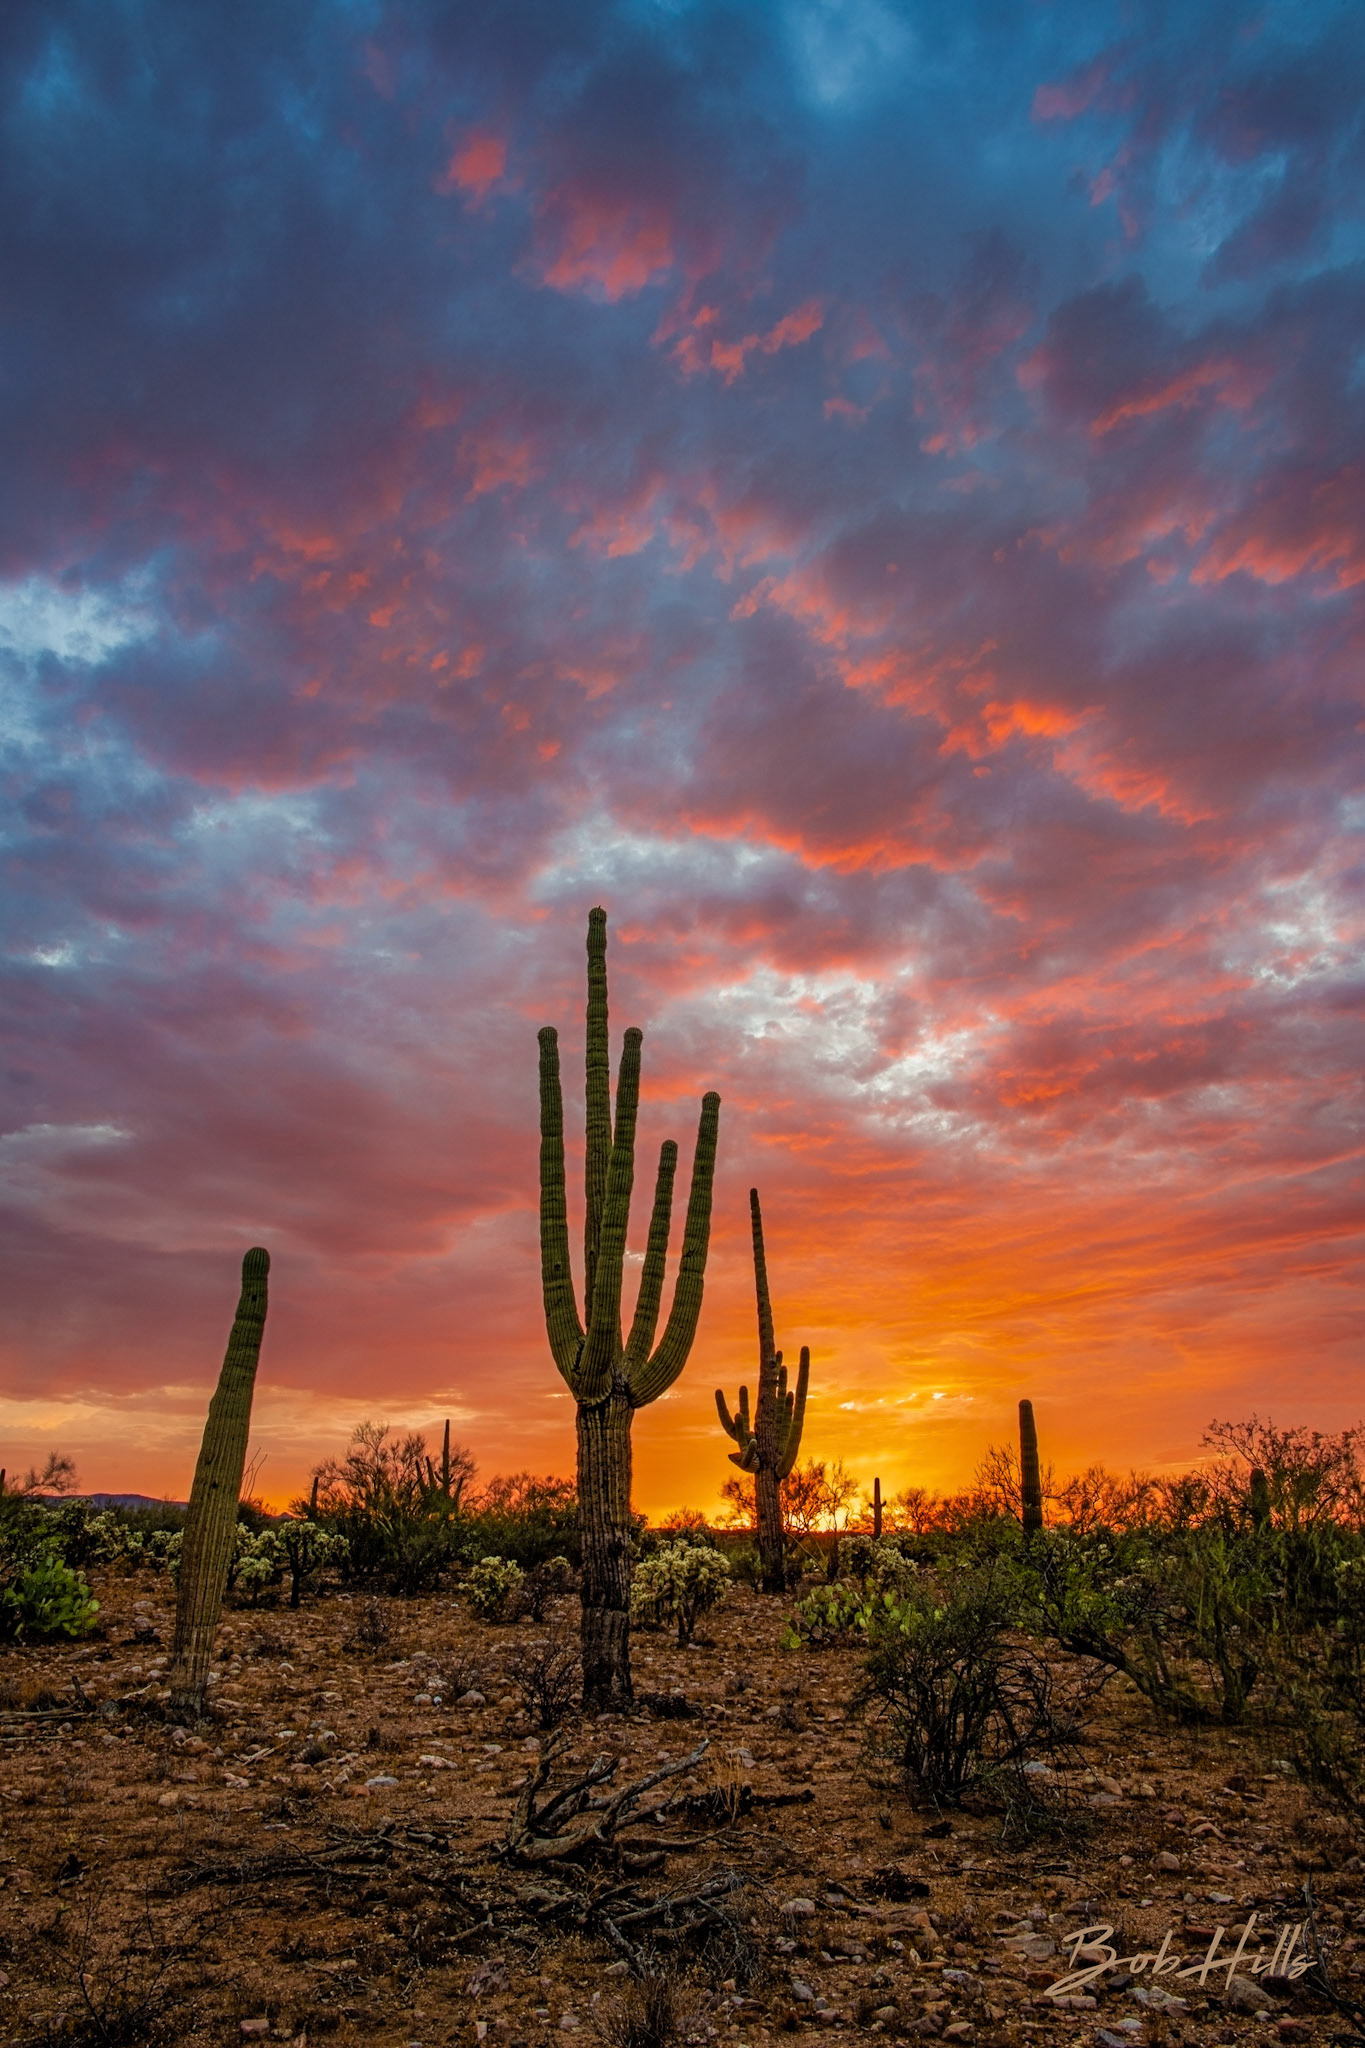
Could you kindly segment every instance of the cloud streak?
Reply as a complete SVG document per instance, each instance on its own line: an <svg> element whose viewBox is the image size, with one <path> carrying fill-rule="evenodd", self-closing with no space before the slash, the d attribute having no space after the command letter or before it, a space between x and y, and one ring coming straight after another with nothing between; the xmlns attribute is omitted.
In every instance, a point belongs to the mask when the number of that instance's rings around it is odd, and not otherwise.
<svg viewBox="0 0 1365 2048"><path fill-rule="evenodd" d="M568 1466L573 1429L545 1359L536 1286L534 1030L553 1019L573 1045L586 908L609 906L614 1020L647 1026L642 1145L690 1137L702 1088L725 1097L713 1271L695 1363L639 1433L644 1504L711 1499L726 1470L707 1404L751 1359L744 1191L762 1186L781 1326L817 1357L808 1440L889 1484L958 1481L1028 1391L1059 1457L1179 1463L1214 1410L1353 1421L1358 1398L1365 407L1359 371L1365 31L1348 10L1212 5L1136 39L1119 9L1056 5L1006 39L988 7L645 8L596 0L460 14L416 4L220 17L59 4L11 7L0 30L0 257L8 275L0 612L4 1027L0 1144L7 1324L0 1351L8 1463L71 1447L92 1483L184 1489L195 1403L157 1393L210 1384L244 1245L269 1242L277 1281L266 1355L273 1490L284 1495L367 1407L398 1421L454 1413L486 1468Z"/></svg>

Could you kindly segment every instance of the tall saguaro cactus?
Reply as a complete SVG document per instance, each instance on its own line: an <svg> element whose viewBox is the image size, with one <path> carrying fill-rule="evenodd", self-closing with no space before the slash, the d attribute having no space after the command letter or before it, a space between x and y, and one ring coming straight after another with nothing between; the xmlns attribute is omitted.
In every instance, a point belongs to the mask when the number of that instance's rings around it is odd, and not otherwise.
<svg viewBox="0 0 1365 2048"><path fill-rule="evenodd" d="M764 1591L780 1594L786 1590L780 1488L794 1465L799 1451L808 1388L810 1356L808 1346L801 1349L796 1389L789 1391L781 1353L776 1351L758 1191L751 1188L750 1203L759 1333L759 1372L757 1405L751 1425L748 1386L740 1386L736 1415L730 1416L722 1389L716 1389L716 1403L722 1426L738 1447L729 1460L754 1475L759 1549Z"/></svg>
<svg viewBox="0 0 1365 2048"><path fill-rule="evenodd" d="M197 1715L203 1708L213 1641L220 1615L236 1534L238 1503L245 1464L254 1386L268 1303L269 1254L257 1246L243 1257L241 1292L216 1391L211 1400L191 1490L183 1540L170 1671L171 1704L176 1711Z"/></svg>
<svg viewBox="0 0 1365 2048"><path fill-rule="evenodd" d="M1024 1399L1019 1404L1020 1457L1022 1524L1026 1537L1043 1529L1043 1493L1037 1432L1031 1401Z"/></svg>
<svg viewBox="0 0 1365 2048"><path fill-rule="evenodd" d="M586 1044L586 1126L583 1314L575 1299L568 1239L562 1094L556 1030L540 1030L540 1227L544 1310L552 1357L577 1403L578 1488L582 1558L582 1651L585 1706L603 1708L631 1698L629 1643L631 1431L634 1410L662 1396L684 1369L699 1321L708 1246L720 1099L713 1091L703 1097L673 1307L656 1346L667 1256L678 1146L670 1139L662 1147L634 1320L624 1342L621 1321L622 1281L633 1180L642 1033L633 1027L624 1034L613 1121L609 1061L605 909L589 912Z"/></svg>

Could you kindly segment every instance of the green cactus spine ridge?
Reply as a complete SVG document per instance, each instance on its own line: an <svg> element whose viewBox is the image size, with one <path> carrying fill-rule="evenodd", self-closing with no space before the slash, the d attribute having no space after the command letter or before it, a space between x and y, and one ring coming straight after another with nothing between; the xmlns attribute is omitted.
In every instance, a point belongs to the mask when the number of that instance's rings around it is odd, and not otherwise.
<svg viewBox="0 0 1365 2048"><path fill-rule="evenodd" d="M1037 1431L1031 1401L1026 1399L1019 1402L1020 1467L1021 1481L1021 1518L1025 1536L1037 1533L1043 1529L1043 1493Z"/></svg>
<svg viewBox="0 0 1365 2048"><path fill-rule="evenodd" d="M563 1106L557 1031L548 1025L540 1031L540 1234L544 1312L552 1359L577 1403L579 1499L583 1549L583 1652L585 1704L597 1707L630 1699L629 1636L630 1425L634 1411L666 1393L686 1364L700 1319L709 1240L720 1099L713 1091L703 1097L672 1304L662 1335L656 1339L665 1282L678 1147L671 1139L662 1145L637 1301L628 1339L622 1333L622 1288L634 1174L643 1033L633 1027L625 1032L613 1111L609 1057L606 912L599 907L589 913L587 943L585 1218L582 1312L575 1293L568 1237Z"/></svg>
<svg viewBox="0 0 1365 2048"><path fill-rule="evenodd" d="M211 1655L236 1539L239 1497L245 1466L255 1381L268 1304L269 1254L257 1246L243 1257L240 1297L216 1391L211 1400L193 1480L184 1530L169 1681L174 1711L197 1715L203 1711Z"/></svg>
<svg viewBox="0 0 1365 2048"><path fill-rule="evenodd" d="M730 1461L754 1476L760 1558L764 1591L780 1593L786 1590L780 1487L795 1465L800 1447L809 1382L810 1348L801 1349L796 1386L790 1389L782 1353L776 1349L758 1190L750 1189L751 1226L759 1335L759 1373L757 1401L751 1420L749 1389L741 1385L735 1414L731 1416L722 1390L716 1389L717 1412L723 1428L737 1446Z"/></svg>

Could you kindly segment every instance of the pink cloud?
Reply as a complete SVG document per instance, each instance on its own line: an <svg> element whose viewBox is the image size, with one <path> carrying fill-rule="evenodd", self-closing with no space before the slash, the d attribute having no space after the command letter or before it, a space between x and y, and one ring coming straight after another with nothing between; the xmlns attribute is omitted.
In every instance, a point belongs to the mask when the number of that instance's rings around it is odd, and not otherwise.
<svg viewBox="0 0 1365 2048"><path fill-rule="evenodd" d="M672 222L666 209L659 202L579 189L568 183L546 197L541 204L537 240L541 283L561 292L587 291L613 303L637 294L670 274L676 263Z"/></svg>
<svg viewBox="0 0 1365 2048"><path fill-rule="evenodd" d="M466 132L450 156L445 169L437 180L437 190L444 192L460 191L476 202L483 200L494 188L507 183L507 137L488 129L476 128Z"/></svg>

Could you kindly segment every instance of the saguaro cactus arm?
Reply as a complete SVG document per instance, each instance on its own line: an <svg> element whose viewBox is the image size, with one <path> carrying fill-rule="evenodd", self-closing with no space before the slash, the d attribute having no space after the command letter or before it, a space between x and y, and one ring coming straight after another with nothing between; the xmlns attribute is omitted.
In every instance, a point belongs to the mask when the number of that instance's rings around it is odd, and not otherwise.
<svg viewBox="0 0 1365 2048"><path fill-rule="evenodd" d="M696 1332L702 1305L711 1216L713 1186L718 1137L720 1096L711 1090L704 1095L697 1134L682 1249L675 1281L673 1302L662 1338L650 1358L631 1372L628 1384L633 1407L640 1407L655 1400L672 1385L685 1366Z"/></svg>
<svg viewBox="0 0 1365 2048"><path fill-rule="evenodd" d="M572 1390L585 1335L575 1304L568 1238L562 1096L556 1030L545 1026L538 1034L540 1053L539 1077L541 1132L540 1165L540 1229L543 1297L547 1330L554 1363Z"/></svg>
<svg viewBox="0 0 1365 2048"><path fill-rule="evenodd" d="M589 912L587 940L586 1094L584 1323L591 1322L604 1211L613 1145L611 1102L606 953L606 911L599 906Z"/></svg>
<svg viewBox="0 0 1365 2048"><path fill-rule="evenodd" d="M800 1353L797 1382L794 1392L786 1396L786 1426L782 1437L778 1475L780 1479L785 1479L794 1468L800 1447L808 1389L810 1362L809 1347L803 1346Z"/></svg>
<svg viewBox="0 0 1365 2048"><path fill-rule="evenodd" d="M642 1367L653 1346L661 1304L671 1223L672 1200L678 1152L676 1142L667 1139L661 1147L655 1194L634 1318L625 1350L625 1364L628 1377Z"/></svg>
<svg viewBox="0 0 1365 2048"><path fill-rule="evenodd" d="M735 1417L731 1419L722 1389L716 1389L716 1400L719 1417L726 1432L738 1445L737 1451L729 1454L730 1460L742 1469L752 1472L758 1468L758 1447L750 1422L748 1386L741 1386Z"/></svg>
<svg viewBox="0 0 1365 2048"><path fill-rule="evenodd" d="M211 1400L193 1480L184 1531L169 1682L174 1707L196 1713L202 1708L211 1654L236 1536L238 1500L245 1466L254 1385L268 1304L269 1252L257 1246L243 1257L240 1298L216 1389Z"/></svg>
<svg viewBox="0 0 1365 2048"><path fill-rule="evenodd" d="M639 1091L642 1032L634 1028L625 1033L617 1087L615 1132L600 1225L591 1318L574 1387L580 1401L593 1402L602 1399L611 1389L616 1364L621 1355L620 1303L634 1168L634 1147Z"/></svg>

